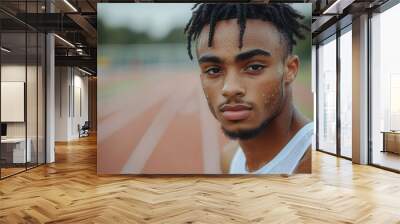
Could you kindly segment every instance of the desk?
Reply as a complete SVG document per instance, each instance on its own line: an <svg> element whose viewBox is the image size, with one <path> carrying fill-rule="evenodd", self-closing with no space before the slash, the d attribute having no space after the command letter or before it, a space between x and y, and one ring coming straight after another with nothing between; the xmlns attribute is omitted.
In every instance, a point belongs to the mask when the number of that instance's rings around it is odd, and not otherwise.
<svg viewBox="0 0 400 224"><path fill-rule="evenodd" d="M384 131L380 133L383 133L383 148L382 152L390 152L400 154L400 131Z"/></svg>
<svg viewBox="0 0 400 224"><path fill-rule="evenodd" d="M32 143L30 138L26 138L28 143L26 149L26 153L25 150L25 138L7 138L5 139L1 139L1 147L2 152L1 153L2 159L6 159L6 163L20 163L31 162L31 145Z"/></svg>

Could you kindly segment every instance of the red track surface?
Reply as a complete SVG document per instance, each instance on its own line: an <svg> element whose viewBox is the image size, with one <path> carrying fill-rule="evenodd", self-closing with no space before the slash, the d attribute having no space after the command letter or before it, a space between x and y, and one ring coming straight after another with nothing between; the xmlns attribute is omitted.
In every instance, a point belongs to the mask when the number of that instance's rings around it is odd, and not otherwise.
<svg viewBox="0 0 400 224"><path fill-rule="evenodd" d="M198 76L184 72L176 73L157 72L158 76L144 71L141 75L113 74L112 79L106 76L102 80L99 76L99 91L114 92L110 94L99 95L98 134L98 173L164 173L168 174L205 173L220 173L219 166L220 151L227 140L223 135L217 123L210 113L203 94ZM128 82L135 83L141 83L131 88L118 88ZM204 140L204 135L208 135L212 132L214 136Z"/></svg>

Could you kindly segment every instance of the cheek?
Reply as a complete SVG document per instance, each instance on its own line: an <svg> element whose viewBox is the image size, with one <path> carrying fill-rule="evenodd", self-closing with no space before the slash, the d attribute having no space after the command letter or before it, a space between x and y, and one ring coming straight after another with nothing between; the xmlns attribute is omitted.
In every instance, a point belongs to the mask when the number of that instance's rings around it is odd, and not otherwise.
<svg viewBox="0 0 400 224"><path fill-rule="evenodd" d="M204 78L202 78L201 81L202 86L205 97L208 100L206 101L210 101L210 95L214 94L213 93L213 89L212 88L207 81L204 80Z"/></svg>
<svg viewBox="0 0 400 224"><path fill-rule="evenodd" d="M280 97L281 92L281 88L280 83L276 85L274 85L270 90L269 88L266 92L266 95L264 99L264 103L266 106L271 104L278 100Z"/></svg>
<svg viewBox="0 0 400 224"><path fill-rule="evenodd" d="M215 87L208 82L206 81L202 78L201 80L202 84L202 88L203 88L204 95L206 99L210 110L213 115L216 116L214 106L216 106L217 91L216 91Z"/></svg>
<svg viewBox="0 0 400 224"><path fill-rule="evenodd" d="M263 86L265 87L259 91L262 92L261 97L262 104L266 110L270 111L276 109L276 108L280 101L282 96L281 97L282 89L281 82L277 80L272 83L270 82L267 84Z"/></svg>
<svg viewBox="0 0 400 224"><path fill-rule="evenodd" d="M259 89L258 87L258 92L261 99L262 104L266 110L270 111L274 109L280 102L282 97L282 83L283 75L282 68L283 67L278 64L265 71L267 72L263 75L266 75L261 79L263 80L259 80L260 84L261 84Z"/></svg>
<svg viewBox="0 0 400 224"><path fill-rule="evenodd" d="M212 102L216 101L220 93L221 88L219 84L220 83L215 80L210 80L202 76L201 80L203 91L207 100L207 101Z"/></svg>

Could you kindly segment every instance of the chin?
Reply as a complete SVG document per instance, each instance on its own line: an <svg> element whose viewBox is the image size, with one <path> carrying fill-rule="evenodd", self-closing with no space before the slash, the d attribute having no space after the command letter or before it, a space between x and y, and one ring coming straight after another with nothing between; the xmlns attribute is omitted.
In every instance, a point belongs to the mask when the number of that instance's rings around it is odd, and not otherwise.
<svg viewBox="0 0 400 224"><path fill-rule="evenodd" d="M225 135L231 139L236 140L234 139L244 140L248 140L256 137L264 131L267 127L269 123L269 119L265 119L263 122L259 123L256 125L252 124L249 122L245 122L241 123L237 122L236 124L222 125L221 126L222 129Z"/></svg>
<svg viewBox="0 0 400 224"><path fill-rule="evenodd" d="M223 125L222 126L223 129L230 132L240 132L245 131L252 130L258 127L259 126L252 125L243 121L244 122L237 121L239 122L231 122L231 124Z"/></svg>
<svg viewBox="0 0 400 224"><path fill-rule="evenodd" d="M260 132L260 130L256 128L250 129L239 128L237 129L227 129L224 127L222 127L223 133L224 131L225 136L232 140L248 140L253 138L257 136Z"/></svg>

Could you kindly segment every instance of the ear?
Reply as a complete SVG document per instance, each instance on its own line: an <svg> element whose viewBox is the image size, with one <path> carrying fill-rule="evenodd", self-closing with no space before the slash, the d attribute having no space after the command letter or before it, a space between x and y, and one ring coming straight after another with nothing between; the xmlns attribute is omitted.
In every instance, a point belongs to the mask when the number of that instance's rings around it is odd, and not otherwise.
<svg viewBox="0 0 400 224"><path fill-rule="evenodd" d="M293 82L295 79L297 75L299 67L300 61L298 56L296 55L289 55L287 59L286 58L285 71L285 75L284 80L285 84L289 84Z"/></svg>

